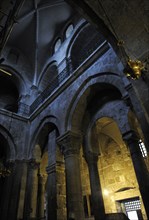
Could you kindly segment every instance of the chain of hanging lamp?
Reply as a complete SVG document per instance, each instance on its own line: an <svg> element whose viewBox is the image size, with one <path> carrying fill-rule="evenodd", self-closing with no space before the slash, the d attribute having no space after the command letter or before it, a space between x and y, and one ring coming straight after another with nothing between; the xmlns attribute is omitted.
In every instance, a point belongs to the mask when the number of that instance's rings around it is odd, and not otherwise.
<svg viewBox="0 0 149 220"><path fill-rule="evenodd" d="M98 0L98 3L104 14L111 28L111 29L117 40L117 46L118 46L121 53L122 58L125 60L126 66L124 69L124 73L125 73L127 77L131 77L133 79L139 79L141 76L142 72L145 67L143 63L139 60L134 60L129 57L126 52L124 47L125 43L123 39L119 39L119 38L116 32L114 27L113 27L112 23L109 18L109 16L108 16L106 11L105 8L104 8L101 0Z"/></svg>

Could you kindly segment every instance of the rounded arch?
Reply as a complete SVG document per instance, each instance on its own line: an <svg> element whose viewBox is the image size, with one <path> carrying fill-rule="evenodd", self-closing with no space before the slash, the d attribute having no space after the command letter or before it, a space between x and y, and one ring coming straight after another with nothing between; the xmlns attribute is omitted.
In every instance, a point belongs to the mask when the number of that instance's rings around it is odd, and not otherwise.
<svg viewBox="0 0 149 220"><path fill-rule="evenodd" d="M27 82L25 82L25 80L21 75L20 73L10 66L6 65L0 65L0 104L1 108L14 112L18 112L19 107L19 103L23 96L27 94ZM13 75L10 76L2 72L1 73L1 69Z"/></svg>
<svg viewBox="0 0 149 220"><path fill-rule="evenodd" d="M119 75L112 73L98 73L96 74L91 76L86 79L79 88L79 89L74 96L69 106L66 117L65 128L67 130L80 130L80 127L76 125L77 121L76 119L79 118L79 121L82 120L83 116L84 116L85 110L87 107L88 98L91 92L93 92L93 94L95 94L93 90L91 89L95 87L96 94L99 90L103 88L107 88L115 90L115 91L119 97L120 98L126 95L126 90L125 90Z"/></svg>
<svg viewBox="0 0 149 220"><path fill-rule="evenodd" d="M7 161L14 161L16 157L16 147L12 137L8 130L1 125L0 126L0 134L3 138L5 142L6 143L8 148L6 157Z"/></svg>
<svg viewBox="0 0 149 220"><path fill-rule="evenodd" d="M7 65L2 65L1 63L0 68L1 69L2 69L6 71L11 74L13 75L9 76L9 77L13 82L16 86L20 94L25 93L26 93L27 89L27 86L25 80L19 72L12 67Z"/></svg>
<svg viewBox="0 0 149 220"><path fill-rule="evenodd" d="M88 24L88 22L86 20L82 19L76 26L74 30L74 33L71 38L69 44L67 48L66 55L66 57L70 57L71 55L71 50L74 43L77 38L81 32Z"/></svg>
<svg viewBox="0 0 149 220"><path fill-rule="evenodd" d="M48 133L54 129L56 129L57 133L57 135L59 135L58 122L56 117L52 116L47 116L42 119L40 123L35 130L32 137L31 142L31 149L30 147L29 157L31 157L32 158L35 146L41 145L42 149L40 148L41 151L43 150L44 152L44 148L45 142L47 139L47 137ZM38 148L37 150L39 154L39 147L37 147ZM43 152L40 153L42 154ZM44 138L41 138L42 137Z"/></svg>
<svg viewBox="0 0 149 220"><path fill-rule="evenodd" d="M125 132L126 130L122 129L122 125L123 127L124 123L120 124L117 123L119 123L117 119L111 114L108 115L105 111L105 116L101 115L99 113L94 116L91 122L88 127L84 137L85 145L85 151L90 151L101 155L103 146L104 146L108 145L109 141L109 139L114 141L119 146L123 145L124 143L122 137L122 133L120 132ZM126 113L125 118L127 118L127 110ZM129 129L129 125L128 124L127 129ZM128 123L128 118L127 121L125 124ZM113 110L112 108L111 112Z"/></svg>
<svg viewBox="0 0 149 220"><path fill-rule="evenodd" d="M73 43L71 47L70 56L73 69L75 69L81 65L97 48L105 41L105 38L103 36L95 27L88 23L88 24L85 25L78 34ZM77 57L76 55L77 53Z"/></svg>
<svg viewBox="0 0 149 220"><path fill-rule="evenodd" d="M56 78L57 78L58 74L57 62L55 61L50 62L48 65L47 65L42 73L39 78L38 85L38 86L42 92L46 87L47 87L50 82Z"/></svg>
<svg viewBox="0 0 149 220"><path fill-rule="evenodd" d="M0 77L0 107L7 110L14 112L17 112L18 110L19 91L18 91L17 87L13 81L9 76L4 75Z"/></svg>
<svg viewBox="0 0 149 220"><path fill-rule="evenodd" d="M84 137L86 151L89 151L94 152L98 149L95 149L95 148L97 144L91 144L93 134L98 132L99 133L102 129L103 131L101 132L105 134L103 135L107 135L119 144L122 142L122 135L131 130L131 126L129 122L129 107L121 100L115 100L108 102L100 109L95 113L86 126L84 132L85 136ZM93 135L96 136L96 135L97 134ZM104 126L104 131L103 129Z"/></svg>

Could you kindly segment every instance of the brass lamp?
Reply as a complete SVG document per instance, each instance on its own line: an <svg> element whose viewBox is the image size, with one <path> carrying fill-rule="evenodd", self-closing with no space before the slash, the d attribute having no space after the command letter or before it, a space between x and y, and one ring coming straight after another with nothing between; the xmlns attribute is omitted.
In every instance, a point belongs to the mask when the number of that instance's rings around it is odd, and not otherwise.
<svg viewBox="0 0 149 220"><path fill-rule="evenodd" d="M129 59L127 63L130 68L132 71L131 71L127 73L126 74L126 75L131 77L133 79L139 79L142 73L143 68L144 70L144 65L141 61L137 60L133 60Z"/></svg>

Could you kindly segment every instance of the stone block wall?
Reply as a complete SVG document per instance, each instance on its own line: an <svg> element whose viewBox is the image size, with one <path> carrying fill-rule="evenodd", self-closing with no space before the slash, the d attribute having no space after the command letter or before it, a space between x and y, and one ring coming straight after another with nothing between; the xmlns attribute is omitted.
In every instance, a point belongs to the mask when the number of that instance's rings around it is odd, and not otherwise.
<svg viewBox="0 0 149 220"><path fill-rule="evenodd" d="M112 138L104 142L109 144L100 150L101 154L99 157L98 164L99 174L102 187L103 196L106 214L109 214L107 218L108 220L119 219L117 220L124 219L128 219L124 215L119 213L123 211L120 207L120 201L131 198L139 197L141 201L141 210L144 220L147 220L146 216L140 193L138 188L138 184L136 178L132 162L129 151L124 143L120 147ZM89 175L88 171L87 164L83 156L81 158L81 168L82 186L83 196L86 196L88 198L91 193L90 186ZM91 217L90 202L89 200L88 209L89 216L87 217ZM118 215L115 214L118 213ZM114 215L109 215L112 214Z"/></svg>

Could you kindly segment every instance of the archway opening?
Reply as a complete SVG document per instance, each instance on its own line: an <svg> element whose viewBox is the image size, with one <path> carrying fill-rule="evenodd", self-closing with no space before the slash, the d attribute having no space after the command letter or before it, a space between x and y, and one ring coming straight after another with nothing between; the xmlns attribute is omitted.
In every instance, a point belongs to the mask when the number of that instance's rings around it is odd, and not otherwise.
<svg viewBox="0 0 149 220"><path fill-rule="evenodd" d="M90 143L93 153L99 154L98 163L97 162L98 171L102 194L105 210L106 215L112 215L124 213L128 218L132 214L130 208L128 211L126 202L136 202L140 205L136 206L132 206L137 208L132 210L138 217L138 219L146 219L145 209L144 208L140 192L138 188L138 184L135 173L129 149L124 142L121 134L117 124L112 118L106 117L102 117L104 118L97 119L93 126L91 130L90 137ZM93 206L92 202L91 189L89 177L89 173L87 168L87 164L82 156L82 162L83 166L82 171L82 178L84 201L84 205L85 213L87 218L93 217Z"/></svg>
<svg viewBox="0 0 149 220"><path fill-rule="evenodd" d="M38 164L38 167L33 178L34 185L36 185L32 192L33 198L31 202L33 211L29 217L36 218L45 218L50 219L48 218L57 219L66 218L66 193L64 165L64 159L62 154L56 143L56 139L58 135L58 131L56 127L53 123L46 123L41 129L38 135L34 149L33 154L34 161Z"/></svg>
<svg viewBox="0 0 149 220"><path fill-rule="evenodd" d="M0 108L5 109L9 111L16 112L18 111L18 104L19 96L19 92L16 85L15 84L11 79L10 77L5 76L1 76L0 79Z"/></svg>

